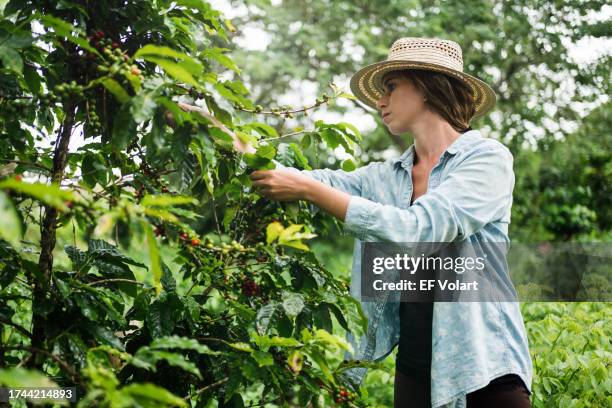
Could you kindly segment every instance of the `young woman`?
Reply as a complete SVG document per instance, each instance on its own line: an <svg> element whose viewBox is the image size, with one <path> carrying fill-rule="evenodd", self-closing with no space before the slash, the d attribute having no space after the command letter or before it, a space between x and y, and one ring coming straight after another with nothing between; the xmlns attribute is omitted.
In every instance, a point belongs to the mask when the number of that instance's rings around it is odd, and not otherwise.
<svg viewBox="0 0 612 408"><path fill-rule="evenodd" d="M387 60L366 66L351 78L351 90L361 101L378 110L386 127L395 135L412 134L414 144L398 158L384 162L375 162L351 172L325 169L305 171L289 168L252 172L253 185L264 196L280 201L307 200L344 222L345 230L356 238L351 287L351 293L358 298L360 291L360 242L452 242L477 248L486 242L508 242L508 228L514 183L513 158L508 149L496 140L483 138L479 131L470 129L470 121L485 114L495 104L495 94L487 84L463 72L462 50L456 42L432 38L401 38L392 45ZM481 302L435 302L423 304L390 301L390 296L382 296L375 302L361 302L369 321L367 335L358 341L348 334L356 352L355 358L378 361L384 358L398 345L395 380L394 407L478 407L515 408L530 407L532 368L526 333L518 302L497 301ZM494 273L513 290L504 257L491 260ZM349 375L359 385L366 373L366 369L353 369ZM250 146L238 146L245 152Z"/></svg>

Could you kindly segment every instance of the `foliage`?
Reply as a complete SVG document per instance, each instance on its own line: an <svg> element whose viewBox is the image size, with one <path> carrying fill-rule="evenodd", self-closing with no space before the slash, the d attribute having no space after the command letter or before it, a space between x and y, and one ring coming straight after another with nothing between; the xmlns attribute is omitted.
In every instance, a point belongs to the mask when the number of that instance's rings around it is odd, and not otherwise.
<svg viewBox="0 0 612 408"><path fill-rule="evenodd" d="M241 73L224 46L235 28L205 1L104 1L92 3L65 1L55 4L39 1L8 1L0 25L1 62L0 151L0 220L1 365L28 368L0 370L0 380L6 384L46 374L58 385L77 386L81 406L239 406L262 403L326 406L341 396L347 405L361 405L343 374L345 369L363 364L342 362L337 355L354 351L341 335L347 330L362 334L366 323L359 304L348 294L348 286L325 269L308 248L306 241L335 227L333 219L302 204L278 204L253 193L248 174L253 169L274 168L274 160L300 168L311 168L302 149L317 149L320 143L352 149L362 136L351 124L317 121L312 129L293 129L303 137L300 143L283 144L284 135L265 123L266 116L295 116L305 111L267 110L253 104L241 79L223 79L228 72ZM233 148L234 137L258 147L256 154L240 155ZM308 109L330 100L348 96L332 85L333 96L325 95ZM146 259L134 259L133 245L140 242ZM238 112L262 116L241 121ZM187 109L178 102L199 106L201 110Z"/></svg>
<svg viewBox="0 0 612 408"><path fill-rule="evenodd" d="M610 381L612 374L612 353L609 340L612 334L609 323L611 317L609 306L605 303L594 303L531 303L522 305L522 311L528 332L530 348L535 371L533 386L532 404L534 408L554 406L559 407L600 407L609 405L612 388Z"/></svg>

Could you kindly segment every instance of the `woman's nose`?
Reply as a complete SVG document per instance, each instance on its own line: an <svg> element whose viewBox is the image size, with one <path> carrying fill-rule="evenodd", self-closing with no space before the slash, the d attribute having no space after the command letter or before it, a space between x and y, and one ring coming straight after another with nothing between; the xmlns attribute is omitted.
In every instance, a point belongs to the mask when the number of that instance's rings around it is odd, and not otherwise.
<svg viewBox="0 0 612 408"><path fill-rule="evenodd" d="M377 100L376 105L378 109L378 110L382 111L387 105L387 101L385 95Z"/></svg>

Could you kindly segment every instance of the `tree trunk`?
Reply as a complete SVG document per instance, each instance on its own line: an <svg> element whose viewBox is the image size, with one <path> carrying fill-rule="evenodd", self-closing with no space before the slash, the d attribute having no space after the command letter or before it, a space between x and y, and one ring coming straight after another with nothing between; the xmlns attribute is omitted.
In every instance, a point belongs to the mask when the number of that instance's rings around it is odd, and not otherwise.
<svg viewBox="0 0 612 408"><path fill-rule="evenodd" d="M45 342L47 329L47 306L46 296L50 288L50 282L53 264L53 252L56 242L57 217L58 213L57 209L47 205L44 209L44 215L41 225L41 251L39 259L39 276L32 276L33 290L33 302L32 307L33 311L32 348L47 350ZM67 160L68 148L75 120L76 106L71 102L67 102L64 108L66 115L58 133L55 147L51 177L51 182L59 184L63 178ZM42 368L42 359L35 354L28 365L33 368Z"/></svg>

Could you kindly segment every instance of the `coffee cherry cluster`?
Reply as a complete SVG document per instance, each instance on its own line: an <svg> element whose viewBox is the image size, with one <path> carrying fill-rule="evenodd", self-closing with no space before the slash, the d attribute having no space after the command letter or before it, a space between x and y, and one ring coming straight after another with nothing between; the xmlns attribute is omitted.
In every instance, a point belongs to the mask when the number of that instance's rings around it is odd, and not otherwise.
<svg viewBox="0 0 612 408"><path fill-rule="evenodd" d="M258 296L260 292L260 288L258 284L253 280L249 278L246 278L242 284L241 286L241 290L244 295L250 297L254 296Z"/></svg>
<svg viewBox="0 0 612 408"><path fill-rule="evenodd" d="M181 232L179 235L180 240L189 245L193 247L197 247L201 245L201 240L196 237L191 237L185 232ZM208 242L208 239L205 240Z"/></svg>
<svg viewBox="0 0 612 408"><path fill-rule="evenodd" d="M23 109L27 107L30 103L27 99L14 99L4 100L0 99L2 102L1 106L3 111L7 116L20 115L23 111Z"/></svg>
<svg viewBox="0 0 612 408"><path fill-rule="evenodd" d="M165 227L161 224L157 225L156 226L154 232L157 237L164 236L166 235Z"/></svg>
<svg viewBox="0 0 612 408"><path fill-rule="evenodd" d="M38 97L41 104L48 105L52 105L58 102L76 98L82 98L84 94L85 86L78 84L74 80L67 83L61 83L54 86L54 88L47 93L43 94Z"/></svg>
<svg viewBox="0 0 612 408"><path fill-rule="evenodd" d="M100 118L96 112L95 106L92 102L88 108L88 120L86 124L87 130L88 135L99 135L102 131L102 126Z"/></svg>
<svg viewBox="0 0 612 408"><path fill-rule="evenodd" d="M112 64L110 66L104 65L99 65L97 69L100 73L114 75L118 73L126 77L132 75L144 80L141 70L135 64L129 64L130 57L121 49L121 44L107 37L103 31L99 31L89 37L90 41L99 52L109 59Z"/></svg>
<svg viewBox="0 0 612 408"><path fill-rule="evenodd" d="M334 401L338 404L343 404L354 401L356 397L355 393L349 390L346 387L342 386L340 387L334 391Z"/></svg>
<svg viewBox="0 0 612 408"><path fill-rule="evenodd" d="M140 185L140 186L136 191L134 194L134 196L138 202L141 200L145 192L145 187L144 185Z"/></svg>

